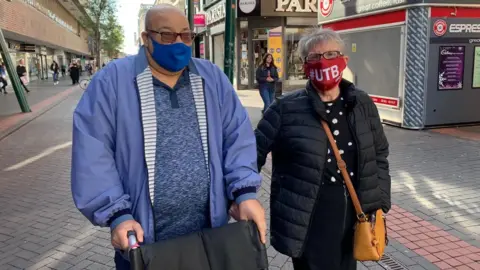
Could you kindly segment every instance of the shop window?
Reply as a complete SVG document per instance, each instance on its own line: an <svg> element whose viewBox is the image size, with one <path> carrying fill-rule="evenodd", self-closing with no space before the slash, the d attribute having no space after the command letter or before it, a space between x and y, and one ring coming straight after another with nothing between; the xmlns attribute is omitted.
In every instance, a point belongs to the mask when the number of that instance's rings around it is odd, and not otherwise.
<svg viewBox="0 0 480 270"><path fill-rule="evenodd" d="M214 35L212 38L213 44L212 49L213 47L213 61L223 72L224 66L224 35L223 33L218 35Z"/></svg>
<svg viewBox="0 0 480 270"><path fill-rule="evenodd" d="M299 81L299 83L304 83L300 81L307 80L303 70L303 61L299 55L298 44L299 40L307 29L305 28L286 28L285 34L286 42L286 59L287 57L286 66L286 72L287 70L286 79L292 82Z"/></svg>

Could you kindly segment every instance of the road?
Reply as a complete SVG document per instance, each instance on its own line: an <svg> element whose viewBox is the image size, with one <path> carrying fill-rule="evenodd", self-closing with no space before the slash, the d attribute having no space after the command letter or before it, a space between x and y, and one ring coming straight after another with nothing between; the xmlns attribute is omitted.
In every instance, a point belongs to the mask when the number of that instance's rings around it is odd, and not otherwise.
<svg viewBox="0 0 480 270"><path fill-rule="evenodd" d="M70 191L71 114L82 92L77 90L60 104L4 139L0 141L0 219L2 223L0 230L0 269L113 269L113 252L111 248L108 230L93 227L74 207ZM407 269L480 269L480 184L479 180L480 164L480 141L459 139L450 136L431 132L408 131L386 126L386 132L391 144L392 196L394 207L389 215L389 230L391 241L383 267L375 263L359 264L359 269L393 269L398 262ZM254 127L261 117L260 110L262 106L258 93L254 91L240 91L239 95L249 112ZM288 258L276 252L269 245L268 252L271 269L292 269ZM268 211L270 170L267 166L263 173L264 179L259 198Z"/></svg>

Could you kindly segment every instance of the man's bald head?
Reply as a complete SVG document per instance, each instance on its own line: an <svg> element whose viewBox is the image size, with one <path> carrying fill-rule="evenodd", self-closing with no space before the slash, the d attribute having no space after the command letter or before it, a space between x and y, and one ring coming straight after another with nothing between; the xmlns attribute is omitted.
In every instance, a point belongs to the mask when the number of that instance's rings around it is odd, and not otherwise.
<svg viewBox="0 0 480 270"><path fill-rule="evenodd" d="M184 13L181 10L174 6L170 4L160 4L154 6L148 10L145 16L145 29L147 30L152 28L157 27L156 22L161 19L168 19L169 16L179 16L183 17L188 23L188 20ZM166 17L168 18L163 18Z"/></svg>

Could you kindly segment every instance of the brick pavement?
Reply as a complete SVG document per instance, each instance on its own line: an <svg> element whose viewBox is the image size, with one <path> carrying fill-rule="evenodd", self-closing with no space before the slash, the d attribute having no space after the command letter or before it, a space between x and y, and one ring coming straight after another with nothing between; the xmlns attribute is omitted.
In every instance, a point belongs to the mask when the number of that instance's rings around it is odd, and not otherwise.
<svg viewBox="0 0 480 270"><path fill-rule="evenodd" d="M70 186L70 165L71 115L81 92L77 91L60 104L1 141L0 146L0 215L2 222L0 229L0 269L113 269L113 252L111 248L108 230L95 228L76 210L71 199Z"/></svg>
<svg viewBox="0 0 480 270"><path fill-rule="evenodd" d="M0 219L3 225L0 229L0 269L112 269L113 265L108 230L95 228L74 208L71 198L69 181L71 113L81 93L77 91L70 96L66 100L0 142L0 206ZM480 142L462 140L439 134L401 130L387 127L386 131L391 143L391 161L393 184L392 189L394 206L389 216L391 241L387 254L410 269L448 269L446 264L452 269L480 269L474 263L478 263L478 236L480 195L479 191L480 185L475 177L480 167L478 148ZM271 269L292 269L291 264L286 256L279 254L269 245L268 250ZM259 197L268 212L269 179L270 170L267 166L264 172L264 180ZM390 269L375 263L359 264L359 269ZM458 262L465 263L461 267Z"/></svg>
<svg viewBox="0 0 480 270"><path fill-rule="evenodd" d="M43 113L63 100L74 91L78 91L79 87L72 87L69 77L61 77L58 85L53 85L51 78L47 81L36 81L32 82L27 86L31 92L25 95L32 111L31 113L21 113L16 97L11 86L7 89L10 93L6 95L2 94L0 96L0 140L20 127Z"/></svg>

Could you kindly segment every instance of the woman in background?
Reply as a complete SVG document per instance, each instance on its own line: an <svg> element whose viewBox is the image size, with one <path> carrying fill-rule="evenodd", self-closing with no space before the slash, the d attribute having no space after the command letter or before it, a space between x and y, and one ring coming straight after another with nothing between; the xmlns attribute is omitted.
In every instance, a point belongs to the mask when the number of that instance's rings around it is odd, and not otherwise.
<svg viewBox="0 0 480 270"><path fill-rule="evenodd" d="M274 63L272 54L267 53L264 57L261 65L257 68L256 75L256 79L258 83L260 95L264 103L264 109L262 110L262 114L274 100L275 88L275 83L279 80L278 72L277 68Z"/></svg>

